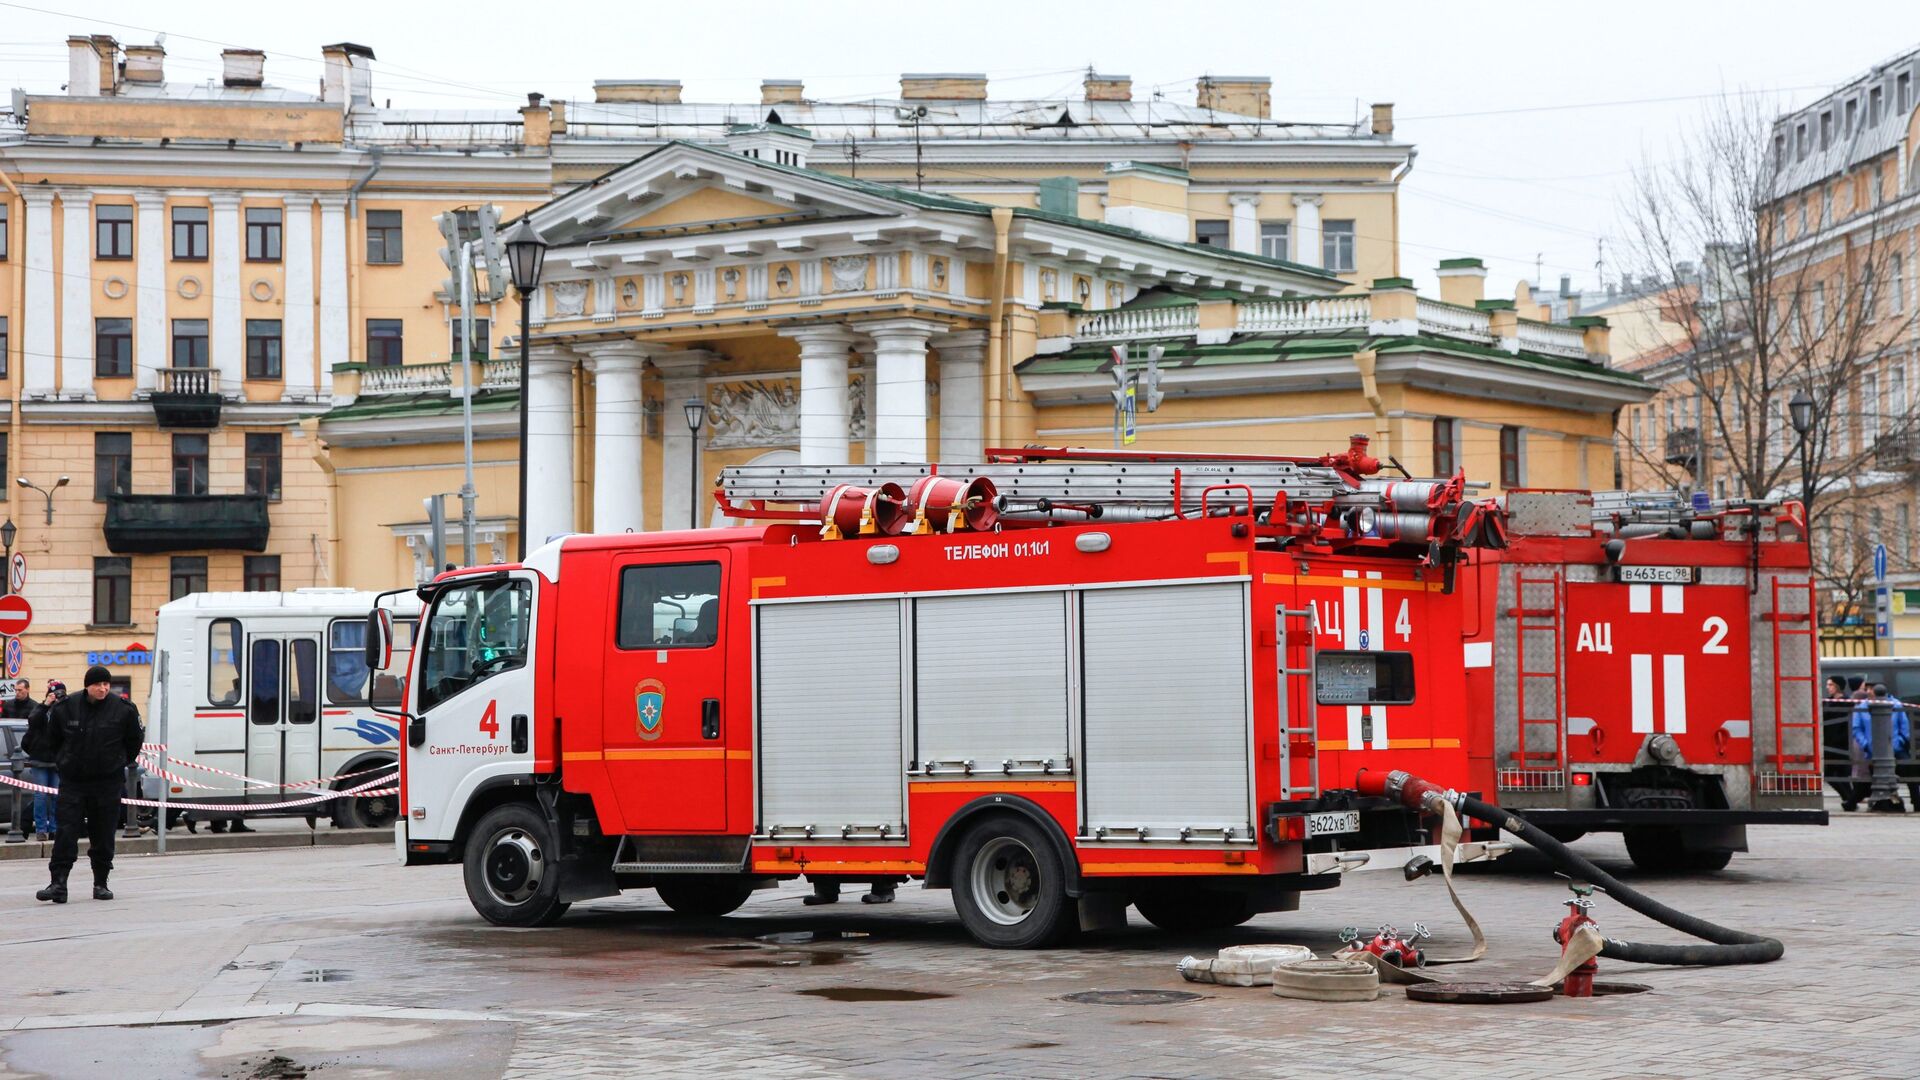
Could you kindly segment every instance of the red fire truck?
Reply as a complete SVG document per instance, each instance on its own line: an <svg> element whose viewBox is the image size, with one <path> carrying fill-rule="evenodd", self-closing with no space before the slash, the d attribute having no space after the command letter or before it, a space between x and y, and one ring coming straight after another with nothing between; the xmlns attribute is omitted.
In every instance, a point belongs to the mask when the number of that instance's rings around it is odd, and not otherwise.
<svg viewBox="0 0 1920 1080"><path fill-rule="evenodd" d="M1530 814L1587 808L1566 795L1581 785L1632 801L1645 769L1629 752L1626 786L1591 781L1617 764L1590 732L1616 726L1596 704L1593 727L1546 738L1535 668L1482 662L1524 642L1526 666L1553 650L1556 700L1580 703L1576 677L1615 679L1534 634L1532 607L1500 597L1534 588L1535 559L1559 555L1553 609L1603 602L1572 590L1606 567L1680 558L1635 536L1617 556L1604 538L1509 530L1499 504L1469 499L1463 479L1385 480L1361 437L1345 453L1310 459L1089 454L1077 451L994 451L985 465L742 467L724 470L717 496L730 515L774 522L746 528L560 538L518 565L453 571L429 585L406 695L399 846L406 863L462 862L474 906L496 924L547 924L578 900L652 887L673 911L716 916L781 879L883 883L911 877L951 891L966 929L990 946L1032 946L1121 921L1129 903L1161 927L1224 927L1279 909L1355 870L1430 866L1429 822L1352 789L1360 768L1404 768L1444 784L1492 792ZM1666 721L1681 755L1656 764L1734 772L1720 734L1679 731ZM1511 750L1501 757L1499 702L1524 684ZM369 660L384 665L385 613L370 616ZM1495 857L1504 846L1489 838L1462 847L1465 860ZM1780 535L1743 567L1769 573ZM1561 819L1567 830L1639 822Z"/></svg>

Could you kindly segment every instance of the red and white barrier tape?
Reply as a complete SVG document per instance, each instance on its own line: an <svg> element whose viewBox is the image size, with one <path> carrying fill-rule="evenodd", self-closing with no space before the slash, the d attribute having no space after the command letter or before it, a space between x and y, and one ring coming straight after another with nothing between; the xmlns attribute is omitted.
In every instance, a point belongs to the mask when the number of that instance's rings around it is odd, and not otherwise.
<svg viewBox="0 0 1920 1080"><path fill-rule="evenodd" d="M168 801L164 804L156 800L125 798L119 800L123 805L158 808L164 805L167 809L200 810L228 812L257 812L309 806L340 798L356 798L398 794L398 786L381 788L374 786L387 781L375 780L350 789L321 792L309 798L262 804L209 804ZM0 774L0 783L39 793L57 795L59 788L36 784Z"/></svg>
<svg viewBox="0 0 1920 1080"><path fill-rule="evenodd" d="M349 773L284 784L260 780L237 773L193 761L169 759L168 764L207 772L236 779L254 788L293 790L315 786L397 768L397 764L391 763ZM152 772L159 773L156 754L144 751L139 755L143 760L143 767ZM183 780L171 774L164 774L170 780L203 790L221 791L230 789L213 787Z"/></svg>

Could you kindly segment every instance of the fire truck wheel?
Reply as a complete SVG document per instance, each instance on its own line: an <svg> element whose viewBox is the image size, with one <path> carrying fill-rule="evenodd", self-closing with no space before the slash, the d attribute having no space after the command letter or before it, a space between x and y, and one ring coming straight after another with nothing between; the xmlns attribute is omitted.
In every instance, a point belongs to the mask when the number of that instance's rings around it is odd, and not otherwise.
<svg viewBox="0 0 1920 1080"><path fill-rule="evenodd" d="M752 893L752 884L747 879L715 875L657 879L655 886L660 899L678 914L697 917L722 917L738 909Z"/></svg>
<svg viewBox="0 0 1920 1080"><path fill-rule="evenodd" d="M558 920L570 906L558 897L559 874L549 867L557 857L557 844L542 813L526 803L506 803L487 812L476 825L465 848L464 877L469 898L482 917L496 925L521 927L546 926Z"/></svg>
<svg viewBox="0 0 1920 1080"><path fill-rule="evenodd" d="M951 877L955 906L965 928L979 943L998 948L1036 948L1058 943L1076 928L1076 912L1064 889L1065 872L1053 843L1033 822L1010 816L996 816L976 823L959 844Z"/></svg>
<svg viewBox="0 0 1920 1080"><path fill-rule="evenodd" d="M1243 924L1255 915L1249 897L1243 893L1216 891L1197 891L1180 896L1162 895L1139 896L1134 899L1134 905L1147 920L1160 929L1170 932L1188 932L1226 929Z"/></svg>
<svg viewBox="0 0 1920 1080"><path fill-rule="evenodd" d="M1638 828L1625 830L1624 838L1628 853L1636 867L1647 872L1683 872L1692 871L1709 872L1723 869L1731 862L1731 849L1712 849L1690 850L1686 847L1679 830L1670 828Z"/></svg>

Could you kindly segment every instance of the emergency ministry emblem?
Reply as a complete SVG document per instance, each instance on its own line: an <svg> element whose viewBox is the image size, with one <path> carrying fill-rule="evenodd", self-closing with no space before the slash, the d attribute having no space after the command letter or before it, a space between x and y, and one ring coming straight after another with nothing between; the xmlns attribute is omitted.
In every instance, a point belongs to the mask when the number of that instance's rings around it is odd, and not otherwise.
<svg viewBox="0 0 1920 1080"><path fill-rule="evenodd" d="M637 734L643 740L651 741L659 738L663 731L664 707L664 684L654 679L646 679L638 683L634 692Z"/></svg>

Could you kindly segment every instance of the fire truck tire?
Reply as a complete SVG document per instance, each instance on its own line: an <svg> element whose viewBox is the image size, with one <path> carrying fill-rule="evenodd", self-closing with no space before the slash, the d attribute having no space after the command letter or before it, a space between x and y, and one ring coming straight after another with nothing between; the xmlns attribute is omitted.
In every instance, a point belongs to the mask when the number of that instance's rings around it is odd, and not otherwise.
<svg viewBox="0 0 1920 1080"><path fill-rule="evenodd" d="M1624 838L1628 853L1635 866L1644 871L1657 873L1694 872L1709 872L1724 869L1731 861L1732 851L1726 848L1688 849L1680 830L1671 828L1637 828L1625 830Z"/></svg>
<svg viewBox="0 0 1920 1080"><path fill-rule="evenodd" d="M1077 929L1077 909L1065 890L1066 876L1061 856L1051 838L1035 823L1013 815L997 814L982 818L970 827L956 850L950 878L955 906L965 928L977 941L990 947L1015 949L1047 947L1061 942Z"/></svg>
<svg viewBox="0 0 1920 1080"><path fill-rule="evenodd" d="M738 909L748 898L753 890L752 883L747 879L728 876L702 875L670 878L663 877L656 880L655 887L660 899L678 915L713 918L727 915Z"/></svg>
<svg viewBox="0 0 1920 1080"><path fill-rule="evenodd" d="M1139 896L1134 898L1134 905L1146 919L1159 929L1175 933L1226 929L1243 924L1256 914L1247 894L1212 890L1197 890L1182 896L1166 895Z"/></svg>
<svg viewBox="0 0 1920 1080"><path fill-rule="evenodd" d="M545 817L533 806L523 802L511 802L493 808L481 817L465 846L464 879L469 898L480 915L494 925L521 927L547 926L557 921L571 905L559 899L558 844Z"/></svg>

